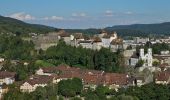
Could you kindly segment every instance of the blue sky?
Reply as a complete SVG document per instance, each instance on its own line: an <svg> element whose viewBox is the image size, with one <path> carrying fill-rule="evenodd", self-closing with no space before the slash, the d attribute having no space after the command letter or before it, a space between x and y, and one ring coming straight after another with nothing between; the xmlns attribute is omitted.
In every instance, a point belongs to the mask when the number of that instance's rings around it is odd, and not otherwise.
<svg viewBox="0 0 170 100"><path fill-rule="evenodd" d="M123 25L141 23L157 23L170 21L170 8L169 3L170 5L170 0L1 0L0 3L0 15L6 16L18 19L26 22L47 25L52 26L60 28L101 28L109 26L118 25Z"/></svg>

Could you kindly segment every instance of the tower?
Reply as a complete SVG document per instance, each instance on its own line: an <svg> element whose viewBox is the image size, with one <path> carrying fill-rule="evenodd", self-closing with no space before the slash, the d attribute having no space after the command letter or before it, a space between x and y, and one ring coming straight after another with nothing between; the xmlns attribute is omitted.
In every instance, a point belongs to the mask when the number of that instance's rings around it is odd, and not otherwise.
<svg viewBox="0 0 170 100"><path fill-rule="evenodd" d="M152 65L153 60L152 62L153 59L152 54L152 49L150 48L148 48L148 55L147 59L148 67L149 65L151 68Z"/></svg>
<svg viewBox="0 0 170 100"><path fill-rule="evenodd" d="M141 59L143 60L144 58L144 49L140 49L140 56L139 54L140 58Z"/></svg>

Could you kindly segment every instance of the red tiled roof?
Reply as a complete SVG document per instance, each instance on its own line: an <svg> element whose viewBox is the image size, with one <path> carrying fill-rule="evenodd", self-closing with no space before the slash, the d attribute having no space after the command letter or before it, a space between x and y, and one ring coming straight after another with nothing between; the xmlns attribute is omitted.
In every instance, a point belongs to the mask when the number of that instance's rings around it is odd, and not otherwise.
<svg viewBox="0 0 170 100"><path fill-rule="evenodd" d="M83 80L85 84L105 84L109 85L113 84L122 85L126 85L128 83L128 79L126 74L112 73L104 73L104 71L93 70L83 69L78 68L74 67L70 67L65 65L61 65L57 67L48 68L48 70L46 68L46 72L53 69L54 70L59 70L62 72L56 77L59 78L72 78L76 77L81 79Z"/></svg>
<svg viewBox="0 0 170 100"><path fill-rule="evenodd" d="M163 68L169 66L169 64L168 63L164 63L160 65L161 69L163 66Z"/></svg>
<svg viewBox="0 0 170 100"><path fill-rule="evenodd" d="M96 35L93 39L94 44L95 43L98 42L102 42L102 41L100 37L96 37Z"/></svg>
<svg viewBox="0 0 170 100"><path fill-rule="evenodd" d="M156 81L168 81L170 78L170 72L166 71L158 73L155 77Z"/></svg>
<svg viewBox="0 0 170 100"><path fill-rule="evenodd" d="M0 71L0 79L7 78L14 78L16 74L15 72L2 71Z"/></svg>
<svg viewBox="0 0 170 100"><path fill-rule="evenodd" d="M41 75L39 76L34 76L26 81L27 82L31 85L40 84L46 84L50 82L51 80L52 82L53 77L51 76L44 76L46 75L42 76Z"/></svg>
<svg viewBox="0 0 170 100"><path fill-rule="evenodd" d="M106 73L104 77L104 83L108 85L114 84L119 85L124 85L128 84L128 79L126 74L110 73Z"/></svg>
<svg viewBox="0 0 170 100"><path fill-rule="evenodd" d="M121 39L116 39L112 40L110 44L115 45L119 45L123 44L123 40Z"/></svg>

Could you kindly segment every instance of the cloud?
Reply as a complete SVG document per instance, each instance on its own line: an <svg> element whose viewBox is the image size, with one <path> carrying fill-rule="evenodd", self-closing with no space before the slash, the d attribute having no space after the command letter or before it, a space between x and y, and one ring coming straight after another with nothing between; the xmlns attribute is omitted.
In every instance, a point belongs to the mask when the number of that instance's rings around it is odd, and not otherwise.
<svg viewBox="0 0 170 100"><path fill-rule="evenodd" d="M109 10L106 10L105 12L105 16L113 16L113 11Z"/></svg>
<svg viewBox="0 0 170 100"><path fill-rule="evenodd" d="M86 13L73 13L72 16L75 17L86 17L87 16Z"/></svg>
<svg viewBox="0 0 170 100"><path fill-rule="evenodd" d="M65 19L64 18L60 16L52 16L50 17L45 17L41 19L46 20L60 21Z"/></svg>
<svg viewBox="0 0 170 100"><path fill-rule="evenodd" d="M15 13L11 15L7 16L13 18L20 20L34 20L36 18L34 17L29 14L27 14L23 12L18 12L20 13Z"/></svg>

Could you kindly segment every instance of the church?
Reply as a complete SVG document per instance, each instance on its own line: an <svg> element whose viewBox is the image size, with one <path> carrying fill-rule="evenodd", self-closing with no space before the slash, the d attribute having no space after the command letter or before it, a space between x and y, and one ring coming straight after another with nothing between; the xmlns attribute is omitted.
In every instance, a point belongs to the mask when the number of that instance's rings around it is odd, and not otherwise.
<svg viewBox="0 0 170 100"><path fill-rule="evenodd" d="M135 66L138 62L140 60L142 60L144 62L142 68L151 67L152 67L153 58L152 53L152 49L150 48L148 48L146 55L143 48L142 47L139 51L139 53L137 56L136 54L132 55L132 57L130 59L130 64L131 66Z"/></svg>

